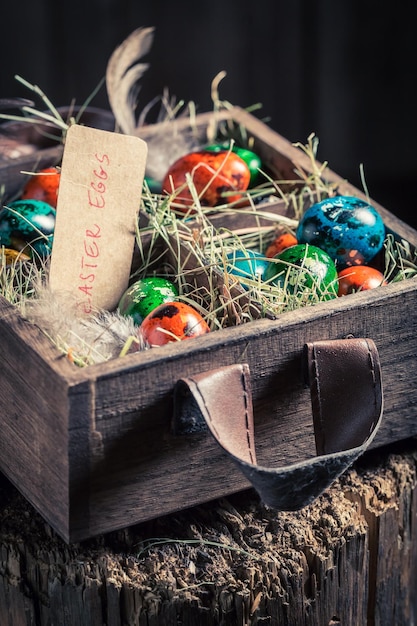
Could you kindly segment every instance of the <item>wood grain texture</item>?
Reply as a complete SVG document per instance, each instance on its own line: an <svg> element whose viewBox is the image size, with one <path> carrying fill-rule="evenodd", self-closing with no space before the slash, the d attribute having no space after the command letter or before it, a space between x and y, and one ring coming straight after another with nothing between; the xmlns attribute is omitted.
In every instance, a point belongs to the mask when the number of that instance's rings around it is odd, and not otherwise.
<svg viewBox="0 0 417 626"><path fill-rule="evenodd" d="M415 439L367 453L316 502L297 513L276 513L263 507L253 492L249 491L188 510L70 546L63 542L4 477L0 477L0 624L42 626L57 624L91 626L178 626L186 624L193 626L259 626L265 623L275 626L358 626L411 626L417 614L417 598L414 591L417 557L417 486L417 448Z"/></svg>
<svg viewBox="0 0 417 626"><path fill-rule="evenodd" d="M100 454L92 457L91 532L104 532L121 525L128 519L134 521L165 513L244 488L248 484L210 436L173 437L170 430L173 387L178 377L238 362L248 362L251 372L255 418L255 438L259 463L271 467L278 467L315 456L310 400L302 376L302 350L305 342L351 335L372 337L379 348L384 386L386 390L383 423L373 445L379 446L417 433L413 401L409 393L409 377L416 375L417 365L413 358L415 340L409 322L409 312L414 300L413 292L404 293L398 285L387 289L377 306L365 292L347 308L347 303L336 301L333 307L318 306L297 315L288 324L285 319L256 322L256 333L249 326L225 331L222 343L213 335L192 346L166 347L162 363L151 354L128 357L122 376L119 370L95 378L95 425L100 434Z"/></svg>
<svg viewBox="0 0 417 626"><path fill-rule="evenodd" d="M40 344L46 347L44 335L37 329L32 327L18 317L8 307L4 307L0 319L2 370L0 378L0 406L1 424L0 453L2 469L19 488L54 525L63 529L67 526L68 494L68 426L66 410L67 382L50 368L49 364L37 350L37 338L41 339ZM49 354L53 351L49 345Z"/></svg>
<svg viewBox="0 0 417 626"><path fill-rule="evenodd" d="M377 447L417 434L414 410L416 395L409 382L417 377L417 350L415 301L417 284L413 279L372 291L360 293L281 315L276 320L265 319L211 333L198 339L154 349L80 369L61 356L40 329L21 318L7 302L0 297L0 345L4 363L0 377L0 406L3 434L0 444L0 468L66 541L76 541L156 517L247 488L249 484L210 436L174 437L171 431L173 388L180 377L234 363L249 363L255 418L255 437L259 464L276 468L315 456L314 439L309 394L303 378L302 350L306 342L352 336L373 338L379 351L385 395L384 419L373 445ZM293 174L294 162L308 170L309 164L301 151L240 108L228 113L255 136L264 155L270 154L270 166ZM380 207L389 228L416 245L417 233ZM199 116L202 129L211 119L210 114ZM248 224L254 217L242 215L242 223ZM327 176L340 180L331 171ZM279 202L275 210L283 212Z"/></svg>

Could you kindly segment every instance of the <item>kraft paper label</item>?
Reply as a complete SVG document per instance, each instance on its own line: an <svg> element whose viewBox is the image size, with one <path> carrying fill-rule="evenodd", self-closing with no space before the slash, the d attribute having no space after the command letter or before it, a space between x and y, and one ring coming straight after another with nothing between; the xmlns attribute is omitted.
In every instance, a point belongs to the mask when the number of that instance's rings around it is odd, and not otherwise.
<svg viewBox="0 0 417 626"><path fill-rule="evenodd" d="M54 291L68 292L76 299L81 311L88 314L96 308L114 310L127 286L130 274L147 153L147 144L140 138L91 128L74 124L68 129L63 156L49 277L50 288Z"/></svg>

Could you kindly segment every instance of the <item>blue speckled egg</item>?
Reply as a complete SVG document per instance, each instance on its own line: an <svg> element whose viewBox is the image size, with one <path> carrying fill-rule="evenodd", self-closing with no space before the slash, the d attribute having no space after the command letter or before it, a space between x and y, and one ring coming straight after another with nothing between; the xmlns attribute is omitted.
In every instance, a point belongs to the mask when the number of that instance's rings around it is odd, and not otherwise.
<svg viewBox="0 0 417 626"><path fill-rule="evenodd" d="M367 264L382 249L385 237L385 228L382 218L373 206L366 202L353 196L337 196L317 203L308 208L299 223L296 233L297 238L300 243L308 243L323 249L335 262L339 270L350 266Z"/></svg>
<svg viewBox="0 0 417 626"><path fill-rule="evenodd" d="M248 278L252 280L261 280L268 264L268 260L264 255L259 252L248 249L244 250L239 248L227 253L227 259L228 263L227 268L227 272L239 278L240 282L244 283L244 279Z"/></svg>
<svg viewBox="0 0 417 626"><path fill-rule="evenodd" d="M55 226L55 222L56 210L50 205L44 201L33 199L27 199L23 200L17 200L9 203L0 210L0 245L18 250L22 250L34 257L46 257L50 255L52 248L53 235Z"/></svg>

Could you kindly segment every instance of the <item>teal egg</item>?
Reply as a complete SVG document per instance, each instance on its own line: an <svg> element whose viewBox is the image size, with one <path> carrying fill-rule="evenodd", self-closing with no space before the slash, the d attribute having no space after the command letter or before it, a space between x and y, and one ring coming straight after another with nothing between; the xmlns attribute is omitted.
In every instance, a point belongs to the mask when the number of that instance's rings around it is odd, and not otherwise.
<svg viewBox="0 0 417 626"><path fill-rule="evenodd" d="M264 280L275 286L285 289L288 293L296 295L301 292L310 295L312 300L317 296L321 299L327 300L337 298L338 284L338 277L335 263L326 252L315 246L307 244L295 244L274 257L274 261L270 261L264 275Z"/></svg>
<svg viewBox="0 0 417 626"><path fill-rule="evenodd" d="M240 157L246 164L250 172L250 178L249 187L254 187L259 182L261 175L259 170L262 168L262 162L259 156L251 150L233 145L232 151ZM230 146L230 141L226 141L218 144L210 144L203 149L216 152L224 150L229 150Z"/></svg>
<svg viewBox="0 0 417 626"><path fill-rule="evenodd" d="M52 250L53 236L55 225L56 210L50 205L44 201L33 199L27 199L23 200L17 200L9 203L0 210L0 245L2 246L24 251L34 257L39 256L43 258L50 255Z"/></svg>
<svg viewBox="0 0 417 626"><path fill-rule="evenodd" d="M162 183L153 178L149 176L145 176L144 180L146 183L150 192L154 194L161 194L162 192Z"/></svg>
<svg viewBox="0 0 417 626"><path fill-rule="evenodd" d="M259 252L248 249L244 250L239 248L231 251L227 255L227 272L238 277L243 284L246 277L252 280L262 280L263 276L268 265L268 260L264 255Z"/></svg>
<svg viewBox="0 0 417 626"><path fill-rule="evenodd" d="M178 289L172 282L165 278L161 277L145 277L135 282L125 291L120 300L118 306L118 310L122 315L133 317L135 324L140 325L145 317L152 311L159 306L167 302L171 302L178 297Z"/></svg>

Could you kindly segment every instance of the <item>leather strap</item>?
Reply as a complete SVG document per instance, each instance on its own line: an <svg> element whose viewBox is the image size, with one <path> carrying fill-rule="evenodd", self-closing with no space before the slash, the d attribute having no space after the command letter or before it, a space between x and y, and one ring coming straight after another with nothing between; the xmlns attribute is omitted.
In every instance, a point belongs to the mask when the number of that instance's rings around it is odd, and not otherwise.
<svg viewBox="0 0 417 626"><path fill-rule="evenodd" d="M265 505L278 510L297 510L313 501L365 451L375 436L382 418L383 400L380 364L377 348L372 340L353 338L314 342L305 345L304 353L310 391L317 456L302 462L276 468L267 468L257 464L254 437L254 421L249 367L246 363L228 366L180 379L174 388L174 433L178 435L191 434L208 429L222 448L237 465L259 494Z"/></svg>
<svg viewBox="0 0 417 626"><path fill-rule="evenodd" d="M325 454L362 446L373 430L382 408L382 389L379 359L375 343L368 339L348 339L344 340L321 341L304 345L308 370L317 454Z"/></svg>

